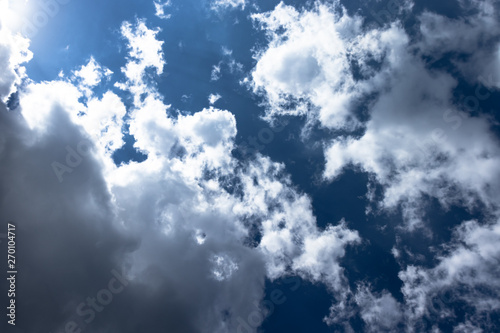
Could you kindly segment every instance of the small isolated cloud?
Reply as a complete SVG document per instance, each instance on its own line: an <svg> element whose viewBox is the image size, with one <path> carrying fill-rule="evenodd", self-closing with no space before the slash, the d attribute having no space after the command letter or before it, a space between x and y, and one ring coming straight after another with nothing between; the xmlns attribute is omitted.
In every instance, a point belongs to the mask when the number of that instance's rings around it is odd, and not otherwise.
<svg viewBox="0 0 500 333"><path fill-rule="evenodd" d="M125 73L130 80L140 80L141 77L134 76L139 73L133 71L131 63L139 67L137 69L142 71L147 68L153 68L158 75L162 74L165 63L164 56L162 49L163 41L156 40L156 36L160 30L159 28L149 29L146 25L145 20L138 19L133 25L129 22L124 22L121 27L121 32L123 36L127 41L127 45L129 49L129 65L124 70ZM129 68L132 72L128 72Z"/></svg>
<svg viewBox="0 0 500 333"><path fill-rule="evenodd" d="M103 78L107 78L109 79L113 72L107 68L103 67L98 63L96 61L92 56L87 64L88 65L81 66L79 70L74 71L73 74L76 79L79 79L82 85L88 87L95 87L100 83Z"/></svg>
<svg viewBox="0 0 500 333"><path fill-rule="evenodd" d="M222 96L219 94L210 94L208 100L209 100L209 104L212 105L218 101Z"/></svg>
<svg viewBox="0 0 500 333"><path fill-rule="evenodd" d="M129 90L134 94L134 103L139 103L140 95L146 90L150 90L147 82L143 79L146 74L146 69L153 69L155 74L161 75L166 64L162 48L163 42L156 39L156 36L160 30L159 28L153 29L149 29L146 25L145 21L138 19L134 25L129 22L124 22L121 27L122 36L126 39L129 52L126 65L121 69L126 78L126 82L115 83L115 86L123 90Z"/></svg>
<svg viewBox="0 0 500 333"><path fill-rule="evenodd" d="M219 64L213 66L211 73L211 81L216 81L220 79L222 75L221 74L221 66L222 62L219 62Z"/></svg>
<svg viewBox="0 0 500 333"><path fill-rule="evenodd" d="M232 56L233 52L232 50L224 46L222 48L222 52L223 56Z"/></svg>
<svg viewBox="0 0 500 333"><path fill-rule="evenodd" d="M184 94L181 96L181 100L183 103L187 103L191 101L193 97L190 93L190 95Z"/></svg>
<svg viewBox="0 0 500 333"><path fill-rule="evenodd" d="M165 13L165 9L171 6L171 1L169 0L163 2L155 0L154 2L155 10L156 11L155 14L156 16L162 19L169 19L171 16L171 14L167 14Z"/></svg>
<svg viewBox="0 0 500 333"><path fill-rule="evenodd" d="M211 3L211 9L215 11L218 11L230 9L240 9L244 10L248 2L247 0L213 0Z"/></svg>
<svg viewBox="0 0 500 333"><path fill-rule="evenodd" d="M223 55L223 60L219 61L217 65L213 65L211 75L211 81L215 81L219 80L222 76L222 71L224 67L227 72L232 74L239 73L243 73L244 68L242 63L237 62L233 55L233 51L227 47L223 46L221 49L222 57Z"/></svg>

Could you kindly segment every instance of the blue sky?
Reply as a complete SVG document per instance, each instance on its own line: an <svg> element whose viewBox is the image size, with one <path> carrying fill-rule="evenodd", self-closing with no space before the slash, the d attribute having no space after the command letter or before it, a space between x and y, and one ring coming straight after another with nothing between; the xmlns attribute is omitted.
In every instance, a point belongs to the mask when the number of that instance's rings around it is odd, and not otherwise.
<svg viewBox="0 0 500 333"><path fill-rule="evenodd" d="M498 106L500 99L500 8L494 0L427 1L415 0L348 1L336 0L292 1L224 0L150 1L0 0L0 222L4 233L10 220L18 227L17 325L4 320L1 325L8 332L443 332L497 332L500 328L500 273L498 269L500 232L500 134Z"/></svg>

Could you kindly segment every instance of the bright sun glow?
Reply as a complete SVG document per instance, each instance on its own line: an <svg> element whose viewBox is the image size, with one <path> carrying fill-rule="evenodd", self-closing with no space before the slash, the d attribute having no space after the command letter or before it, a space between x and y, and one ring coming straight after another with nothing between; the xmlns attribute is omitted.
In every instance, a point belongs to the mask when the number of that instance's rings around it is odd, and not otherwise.
<svg viewBox="0 0 500 333"><path fill-rule="evenodd" d="M10 30L14 32L18 32L22 33L31 22L30 22L33 18L33 1L27 0L15 1L17 0L0 0L0 23L5 26L7 26Z"/></svg>

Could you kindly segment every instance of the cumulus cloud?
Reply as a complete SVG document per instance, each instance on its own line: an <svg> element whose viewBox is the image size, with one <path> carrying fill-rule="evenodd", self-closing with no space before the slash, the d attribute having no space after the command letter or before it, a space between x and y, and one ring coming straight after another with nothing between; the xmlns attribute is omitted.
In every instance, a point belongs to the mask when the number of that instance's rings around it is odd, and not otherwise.
<svg viewBox="0 0 500 333"><path fill-rule="evenodd" d="M372 57L376 60L381 60L384 50L377 41L381 36L363 39L361 33L361 17L352 18L339 13L328 5L318 3L313 11L300 11L281 2L272 12L252 15L253 20L268 34L269 46L257 53L258 61L252 73L250 83L254 91L264 94L268 103L268 118L279 115L308 115L320 120L323 125L335 128L355 127L357 122L350 114L350 102L363 91L363 82L356 82L350 70L350 61L349 54L357 52L364 57ZM372 71L366 65L363 71L369 76Z"/></svg>

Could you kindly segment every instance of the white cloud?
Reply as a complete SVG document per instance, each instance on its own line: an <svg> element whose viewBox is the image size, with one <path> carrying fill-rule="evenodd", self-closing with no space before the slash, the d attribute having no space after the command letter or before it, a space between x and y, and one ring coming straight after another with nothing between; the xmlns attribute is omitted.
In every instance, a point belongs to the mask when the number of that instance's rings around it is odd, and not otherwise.
<svg viewBox="0 0 500 333"><path fill-rule="evenodd" d="M430 73L426 71L424 65L416 59L409 59L396 69L395 73L405 73L403 77L396 74L391 91L381 96L372 106L372 115L364 134L360 139L350 137L337 139L326 148L327 162L324 176L330 178L337 177L347 165L354 164L375 175L378 181L386 187L384 201L380 204L386 208L394 208L402 201L408 201L412 205L407 207L407 221L411 226L418 225L423 210L418 201L424 193L437 198L445 208L459 202L471 208L477 198L492 208L496 205L496 199L499 193L489 185L497 183L500 153L497 141L490 132L488 120L484 118L471 117L463 113L449 102L455 81L446 74Z"/></svg>
<svg viewBox="0 0 500 333"><path fill-rule="evenodd" d="M360 240L358 233L349 229L344 221L340 221L337 225L330 225L323 231L317 230L316 219L312 213L312 203L308 196L298 193L291 187L290 179L279 177L282 172L284 166L272 162L267 158L260 157L248 166L240 176L243 194L242 201L233 208L234 212L241 216L246 216L257 221L261 235L261 239L258 247L264 256L268 277L274 280L292 273L298 274L304 278L316 282L323 283L333 294L337 303L343 303L350 292L342 269L339 264L340 259L345 255L345 246L358 244Z"/></svg>
<svg viewBox="0 0 500 333"><path fill-rule="evenodd" d="M171 6L171 2L172 1L168 0L165 2L163 2L155 0L154 3L156 13L154 14L158 17L162 19L169 19L171 16L171 14L167 14L165 13L165 9Z"/></svg>
<svg viewBox="0 0 500 333"><path fill-rule="evenodd" d="M232 50L224 46L222 48L222 52L223 56L232 56L233 52Z"/></svg>
<svg viewBox="0 0 500 333"><path fill-rule="evenodd" d="M294 260L293 265L294 270L305 273L311 280L324 282L335 291L340 292L340 288L345 288L343 281L343 268L340 267L338 260L344 256L346 245L360 243L360 238L357 232L349 230L345 224L342 223L335 227L331 226L327 227L325 231L320 234L310 236L304 239L304 251L299 257Z"/></svg>
<svg viewBox="0 0 500 333"><path fill-rule="evenodd" d="M253 71L249 82L254 91L264 95L268 103L267 119L281 115L308 115L309 119L320 121L322 125L331 128L342 128L353 129L360 124L353 114L354 102L373 89L370 85L377 84L382 79L367 62L379 62L387 58L390 61L405 42L405 37L396 26L382 31L374 30L364 34L362 28L362 18L345 15L335 8L325 4L317 4L314 10L301 12L293 7L280 3L273 11L260 14L253 14L252 17L269 36L269 46L257 53L258 62ZM351 68L352 61L358 61L360 74L366 78L362 80L356 79Z"/></svg>
<svg viewBox="0 0 500 333"><path fill-rule="evenodd" d="M163 73L163 68L165 64L162 46L164 42L156 39L156 36L160 30L159 28L153 29L148 29L144 20L138 20L134 26L128 22L124 22L121 27L121 33L127 40L129 51L129 56L142 68L152 67L158 75ZM129 79L136 79L132 76L129 76Z"/></svg>
<svg viewBox="0 0 500 333"><path fill-rule="evenodd" d="M148 90L148 84L144 79L147 69L153 70L156 75L162 75L165 64L164 54L162 49L163 41L157 40L156 37L160 30L159 28L153 29L149 29L146 25L145 21L138 19L134 25L129 22L124 22L121 27L121 32L123 36L127 41L127 46L129 50L128 61L121 71L126 75L127 83L115 83L117 87L124 90L130 90L134 96L134 104L140 103L140 98L141 94Z"/></svg>
<svg viewBox="0 0 500 333"><path fill-rule="evenodd" d="M211 3L211 9L217 11L225 10L230 9L236 9L238 8L243 10L247 4L247 0L213 0Z"/></svg>
<svg viewBox="0 0 500 333"><path fill-rule="evenodd" d="M487 40L497 35L495 30L499 24L496 15L497 10L493 1L488 0L484 1L475 1L477 0L465 1L461 0L460 5L461 9L470 10L477 12L469 19L465 17L460 17L452 19L438 14L426 11L419 16L420 24L421 39L419 45L424 52L437 58L450 51L458 52L471 53L477 51L477 47L482 48L479 39L483 38Z"/></svg>
<svg viewBox="0 0 500 333"><path fill-rule="evenodd" d="M460 1L461 8L475 13L469 17L450 18L430 12L424 12L420 17L420 29L421 37L419 44L421 51L433 61L437 61L445 54L452 53L453 63L458 66L464 76L472 83L478 82L490 87L500 87L500 66L498 32L500 26L497 18L498 8L494 1L472 1ZM462 60L465 54L468 60Z"/></svg>
<svg viewBox="0 0 500 333"><path fill-rule="evenodd" d="M107 68L103 68L97 63L93 57L91 57L87 65L81 66L79 70L74 71L74 76L79 79L81 79L81 83L85 86L90 87L94 87L100 83L103 77L109 78L113 73L112 71Z"/></svg>
<svg viewBox="0 0 500 333"><path fill-rule="evenodd" d="M8 18L15 15L9 8L8 1L0 1L0 22L3 22L0 26L0 101L4 101L16 90L15 86L20 84L22 79L25 77L25 68L21 65L32 59L32 52L28 49L30 41L16 32L9 29Z"/></svg>
<svg viewBox="0 0 500 333"><path fill-rule="evenodd" d="M450 243L451 251L441 256L438 264L432 268L425 268L414 266L408 266L404 271L400 272L400 277L404 284L402 290L404 294L407 307L405 311L409 328L425 318L437 321L455 317L456 302L464 302L471 308L467 313L465 322L456 324L455 332L465 332L467 327L473 331L471 327L488 327L489 323L486 314L500 310L500 302L498 298L500 291L500 284L497 278L499 273L497 262L500 253L496 245L500 239L500 222L496 221L489 225L481 225L476 221L468 221L456 228L454 240Z"/></svg>
<svg viewBox="0 0 500 333"><path fill-rule="evenodd" d="M101 99L91 98L87 103L87 109L77 122L81 123L88 133L94 137L96 143L98 142L99 146L111 153L120 148L124 145L122 128L124 124L123 119L126 113L125 105L117 95L111 91L107 91Z"/></svg>
<svg viewBox="0 0 500 333"><path fill-rule="evenodd" d="M374 295L367 286L361 286L358 290L355 296L355 301L359 307L361 317L366 324L366 332L399 332L397 325L403 320L403 313L401 309L401 305L397 302L391 294L385 291L379 295Z"/></svg>
<svg viewBox="0 0 500 333"><path fill-rule="evenodd" d="M212 105L218 101L222 96L219 94L210 94L208 100L209 100L209 104Z"/></svg>
<svg viewBox="0 0 500 333"><path fill-rule="evenodd" d="M126 111L124 104L118 96L110 91L105 92L101 99L96 98L92 93L91 87L79 84L76 86L68 81L54 81L28 84L20 94L20 103L23 116L30 128L42 133L46 132L50 127L50 120L55 104L59 105L73 123L81 126L95 141L102 152L110 154L123 145L122 134L123 121ZM86 104L82 104L79 100L84 96L88 97Z"/></svg>
<svg viewBox="0 0 500 333"><path fill-rule="evenodd" d="M233 55L233 51L223 46L221 50L222 55L224 60L219 61L217 65L213 65L211 73L211 81L215 81L219 80L222 76L222 69L225 68L229 73L234 74L239 74L243 73L244 68L243 64L237 61L236 60Z"/></svg>
<svg viewBox="0 0 500 333"><path fill-rule="evenodd" d="M257 283L264 276L275 278L288 274L287 267L295 269L305 276L314 276L331 286L333 291L341 290L340 284L344 284L342 271L336 262L344 255L343 247L357 240L358 236L343 224L333 227L322 233L317 230L309 198L296 192L288 180L279 176L283 171L283 167L262 156L240 168L231 155L236 129L234 117L230 112L214 109L208 109L173 120L169 118L162 103L151 97L131 117L130 131L137 140L137 147L148 154L148 159L140 164L133 163L121 166L113 177L113 191L121 208L126 210L127 220L133 225L137 215L134 206L123 203L121 198L138 202L154 193L156 204L148 203L148 209L158 213L155 219L167 239L188 238L197 253L205 255L210 250L217 254L207 257L210 274L196 273L208 278L238 286L242 283L256 283L254 289L246 291L248 303L244 301L239 305L216 302L210 306L222 309L229 306L244 318L250 310L237 310L236 305L244 308L254 300L259 300L262 292ZM243 246L251 235L244 220L250 220L262 233L262 239L255 250ZM151 241L134 255L134 268L138 273L145 268L145 254L157 250ZM231 183L241 184L241 196L228 193L223 189ZM146 185L143 193L135 191L132 199L130 189ZM257 275L259 269L249 276L249 268L260 267L260 279ZM200 229L204 235L202 241L192 235L200 235ZM169 189L163 193L162 188Z"/></svg>
<svg viewBox="0 0 500 333"><path fill-rule="evenodd" d="M213 266L213 271L212 271L214 278L218 281L223 281L227 279L231 278L234 272L238 270L238 266L231 258L226 255L214 255L211 259Z"/></svg>
<svg viewBox="0 0 500 333"><path fill-rule="evenodd" d="M216 81L220 79L221 77L221 63L220 61L218 65L213 65L213 67L211 73L211 81Z"/></svg>
<svg viewBox="0 0 500 333"><path fill-rule="evenodd" d="M85 109L84 105L79 102L79 98L83 97L83 93L78 87L67 81L55 81L36 83L32 82L24 90L20 92L20 103L23 116L28 126L32 129L42 132L47 131L50 127L51 115L55 105L59 105L64 111L64 113L74 121L78 119L78 113Z"/></svg>

